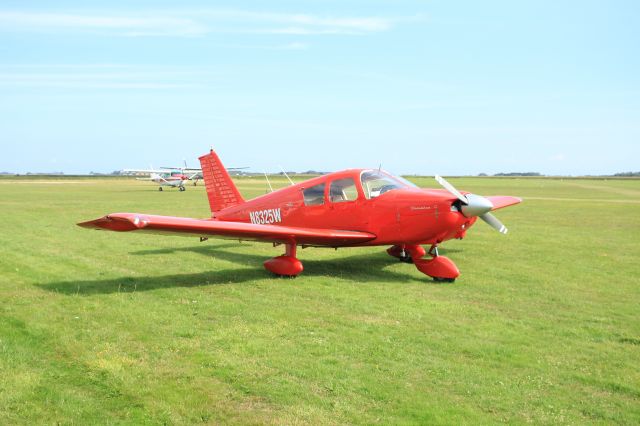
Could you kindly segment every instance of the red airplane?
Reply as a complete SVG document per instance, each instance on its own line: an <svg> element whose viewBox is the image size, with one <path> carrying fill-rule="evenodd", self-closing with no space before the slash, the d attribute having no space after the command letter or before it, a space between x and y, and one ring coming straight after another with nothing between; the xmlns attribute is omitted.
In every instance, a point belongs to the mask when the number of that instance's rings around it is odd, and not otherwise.
<svg viewBox="0 0 640 426"><path fill-rule="evenodd" d="M123 232L132 231L160 234L191 234L204 241L211 237L268 242L285 247L285 253L264 262L264 267L272 273L282 276L296 276L303 271L303 265L296 257L296 247L353 247L391 245L387 252L401 261L415 264L418 270L438 281L453 282L459 275L459 270L451 260L438 254L438 244L451 239L462 239L478 217L500 232L506 234L507 228L489 212L519 203L521 199L508 196L483 196L460 192L438 175L436 179L445 189L421 189L405 180L375 169L350 169L321 176L245 201L215 152L211 150L209 154L202 156L200 160L212 217L207 219L200 219L129 213L113 213L98 219L77 224L85 228ZM421 245L430 246L427 252Z"/></svg>

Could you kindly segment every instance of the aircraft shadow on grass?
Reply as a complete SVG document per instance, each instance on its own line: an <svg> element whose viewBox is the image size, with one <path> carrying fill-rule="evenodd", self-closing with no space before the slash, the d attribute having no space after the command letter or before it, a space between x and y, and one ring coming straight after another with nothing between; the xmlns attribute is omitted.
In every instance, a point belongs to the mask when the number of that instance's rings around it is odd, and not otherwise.
<svg viewBox="0 0 640 426"><path fill-rule="evenodd" d="M418 282L433 283L426 277L415 278L409 274L387 270L386 267L397 264L397 260L390 257L385 253L373 253L319 260L304 259L304 274L296 280L276 277L262 268L262 262L269 258L268 256L233 252L220 249L226 247L237 247L237 245L228 245L180 247L138 251L131 254L143 256L157 254L162 255L185 251L197 253L213 258L243 265L243 267L187 274L178 274L159 276L129 276L110 279L61 281L57 282L38 283L36 286L48 291L71 295L82 295L105 294L155 290L164 288L209 286L214 285L230 285L273 278L274 283L292 285L306 276L322 276L365 284L373 282L384 282L392 284ZM415 268L407 263L406 268Z"/></svg>

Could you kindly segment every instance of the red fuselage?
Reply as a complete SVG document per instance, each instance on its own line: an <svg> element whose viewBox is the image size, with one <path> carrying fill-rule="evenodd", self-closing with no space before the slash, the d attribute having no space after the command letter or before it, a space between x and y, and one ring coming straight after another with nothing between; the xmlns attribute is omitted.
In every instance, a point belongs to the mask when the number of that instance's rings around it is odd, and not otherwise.
<svg viewBox="0 0 640 426"><path fill-rule="evenodd" d="M215 213L214 220L255 223L312 228L335 229L366 232L376 235L375 239L358 245L384 245L402 242L409 244L435 244L454 238L463 238L465 230L475 222L476 218L467 218L451 207L456 199L446 190L421 189L399 181L397 187L375 196L370 196L372 192L360 178L368 170L358 169L351 169L322 176L282 189L225 209ZM347 179L351 179L355 185L351 199L336 201L331 195L332 182L343 182ZM312 205L306 205L304 190L324 184L321 202L317 201Z"/></svg>

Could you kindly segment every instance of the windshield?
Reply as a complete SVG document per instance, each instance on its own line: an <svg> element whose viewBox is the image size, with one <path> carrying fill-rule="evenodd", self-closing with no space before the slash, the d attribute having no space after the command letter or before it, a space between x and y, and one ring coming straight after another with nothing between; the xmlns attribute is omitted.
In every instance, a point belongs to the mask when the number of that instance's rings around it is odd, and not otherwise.
<svg viewBox="0 0 640 426"><path fill-rule="evenodd" d="M369 199L377 197L382 194L391 190L408 187L408 184L386 173L379 170L369 170L361 172L361 180L364 193L366 198Z"/></svg>

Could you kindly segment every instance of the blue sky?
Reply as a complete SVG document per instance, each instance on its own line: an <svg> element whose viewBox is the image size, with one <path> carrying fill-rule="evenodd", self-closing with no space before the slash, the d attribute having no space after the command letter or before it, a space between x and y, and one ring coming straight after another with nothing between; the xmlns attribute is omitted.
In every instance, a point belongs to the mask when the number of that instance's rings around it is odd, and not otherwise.
<svg viewBox="0 0 640 426"><path fill-rule="evenodd" d="M192 164L213 145L227 166L251 166L254 171L302 170L335 170L353 167L382 167L398 173L437 174L469 174L515 171L536 171L551 174L601 174L640 169L640 3L636 1L395 1L217 2L109 1L98 5L77 1L28 2L4 0L0 6L0 172L57 171L73 173L181 163L183 157Z"/></svg>

